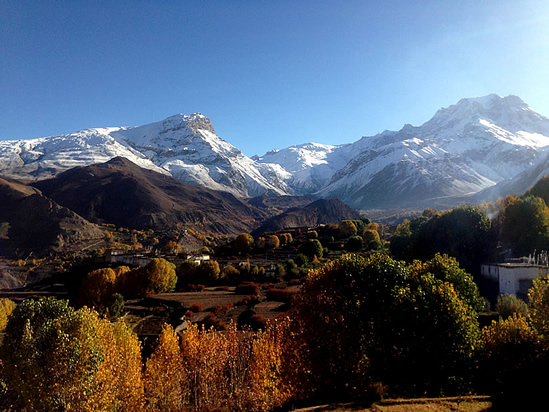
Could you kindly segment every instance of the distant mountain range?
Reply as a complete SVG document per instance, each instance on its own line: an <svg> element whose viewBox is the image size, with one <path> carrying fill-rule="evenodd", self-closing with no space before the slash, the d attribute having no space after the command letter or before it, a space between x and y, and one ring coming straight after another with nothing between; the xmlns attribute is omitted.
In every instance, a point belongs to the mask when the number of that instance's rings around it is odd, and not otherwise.
<svg viewBox="0 0 549 412"><path fill-rule="evenodd" d="M269 152L262 156L247 157L239 150L216 135L210 119L200 114L176 115L159 122L139 127L117 127L90 129L62 136L0 142L0 175L12 178L38 181L54 177L74 167L106 162L116 157L124 157L137 165L193 185L230 193L239 198L263 196L306 196L316 199L336 198L357 209L448 207L467 202L479 203L512 193L521 193L549 171L549 120L534 111L518 97L490 95L478 98L462 99L456 104L438 111L432 119L420 126L405 125L400 131L387 131L344 145L303 144Z"/></svg>

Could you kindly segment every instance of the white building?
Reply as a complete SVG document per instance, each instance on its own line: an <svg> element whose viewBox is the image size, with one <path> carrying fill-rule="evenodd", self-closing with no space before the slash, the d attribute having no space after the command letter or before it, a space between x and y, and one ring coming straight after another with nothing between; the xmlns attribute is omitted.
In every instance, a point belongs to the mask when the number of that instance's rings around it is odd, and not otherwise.
<svg viewBox="0 0 549 412"><path fill-rule="evenodd" d="M540 264L534 261L530 258L525 258L523 263L509 263L487 264L481 266L481 274L486 278L497 281L499 286L499 294L511 294L526 300L529 290L533 284L533 279L549 274L549 266Z"/></svg>

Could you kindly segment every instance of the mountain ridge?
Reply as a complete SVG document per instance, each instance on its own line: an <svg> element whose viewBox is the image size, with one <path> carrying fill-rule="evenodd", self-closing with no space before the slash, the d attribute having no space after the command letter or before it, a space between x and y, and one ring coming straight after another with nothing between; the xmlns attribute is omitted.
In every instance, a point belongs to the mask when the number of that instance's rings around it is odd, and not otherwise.
<svg viewBox="0 0 549 412"><path fill-rule="evenodd" d="M145 229L154 228L158 229L174 227L178 224L184 224L204 232L231 235L250 230L258 225L255 220L265 218L264 213L239 200L231 194L185 183L167 175L143 168L124 158L118 157L104 163L77 167L64 172L54 178L33 182L33 186L52 199L94 223L113 223L119 226Z"/></svg>
<svg viewBox="0 0 549 412"><path fill-rule="evenodd" d="M239 149L217 136L211 120L200 113L173 115L161 121L142 126L89 129L62 136L0 142L0 175L21 179L41 180L53 177L73 167L105 162L117 156L125 157L139 166L172 176L184 182L230 193L240 198L260 196L311 196L315 198L338 198L356 209L408 207L433 207L458 204L465 199L487 200L496 186L503 188L513 179L534 167L541 168L549 145L549 119L535 112L517 96L502 97L492 94L484 97L462 99L455 104L438 110L432 118L420 126L405 125L398 131L384 131L376 135L363 137L353 143L338 145L306 143L268 152L262 156L247 157Z"/></svg>

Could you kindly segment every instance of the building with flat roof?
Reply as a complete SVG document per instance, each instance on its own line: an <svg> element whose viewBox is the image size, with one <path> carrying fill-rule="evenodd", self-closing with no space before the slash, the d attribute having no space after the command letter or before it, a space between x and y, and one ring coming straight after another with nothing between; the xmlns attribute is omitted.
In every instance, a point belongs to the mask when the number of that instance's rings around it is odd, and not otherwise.
<svg viewBox="0 0 549 412"><path fill-rule="evenodd" d="M514 295L527 301L528 292L533 284L533 280L541 276L549 274L549 268L547 260L547 253L543 252L538 256L523 257L520 261L501 263L494 263L481 265L481 275L497 282L499 289L499 294L507 294Z"/></svg>

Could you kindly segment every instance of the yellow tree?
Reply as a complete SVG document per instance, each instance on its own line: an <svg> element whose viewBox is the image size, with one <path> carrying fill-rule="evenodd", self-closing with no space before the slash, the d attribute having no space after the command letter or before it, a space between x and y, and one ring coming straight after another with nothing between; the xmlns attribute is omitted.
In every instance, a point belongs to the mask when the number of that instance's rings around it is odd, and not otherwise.
<svg viewBox="0 0 549 412"><path fill-rule="evenodd" d="M127 324L120 320L113 324L105 319L95 317L97 333L101 338L101 346L104 352L104 358L97 371L96 380L102 389L93 393L90 403L93 410L128 410L137 411L142 410L144 403L144 386L142 373L141 346L137 336L131 330Z"/></svg>
<svg viewBox="0 0 549 412"><path fill-rule="evenodd" d="M242 233L236 237L233 243L234 248L240 253L246 253L250 252L253 248L254 244L254 239L250 234L246 233Z"/></svg>
<svg viewBox="0 0 549 412"><path fill-rule="evenodd" d="M177 282L176 268L174 264L162 258L154 258L144 267L142 269L145 291L150 291L155 293L170 292L174 290Z"/></svg>
<svg viewBox="0 0 549 412"><path fill-rule="evenodd" d="M267 410L282 406L295 392L290 385L289 380L285 379L284 362L286 356L287 356L285 344L288 338L289 326L289 322L285 319L278 321L274 321L268 324L265 331L259 331L252 340L253 344L253 356L251 364L251 380L247 386L247 392L251 398L249 404L250 409L262 411Z"/></svg>
<svg viewBox="0 0 549 412"><path fill-rule="evenodd" d="M8 319L12 313L16 306L15 302L14 302L9 299L5 298L1 298L0 301L0 332L3 332L7 325L8 321Z"/></svg>
<svg viewBox="0 0 549 412"><path fill-rule="evenodd" d="M112 268L101 268L88 273L81 284L80 295L81 299L84 304L98 308L103 308L107 306L110 299L116 288L117 278L117 274Z"/></svg>
<svg viewBox="0 0 549 412"><path fill-rule="evenodd" d="M541 336L545 338L549 338L549 275L545 275L533 280L533 287L529 290L528 299L530 306L530 311L529 311L531 323Z"/></svg>
<svg viewBox="0 0 549 412"><path fill-rule="evenodd" d="M25 300L16 308L8 325L2 347L2 358L4 365L4 376L7 387L7 399L13 410L88 410L90 396L95 386L95 373L103 358L103 353L92 317L88 311L76 311L65 302L49 298L38 300Z"/></svg>
<svg viewBox="0 0 549 412"><path fill-rule="evenodd" d="M224 335L213 331L199 330L197 325L193 325L182 334L182 349L183 361L186 379L186 391L190 396L190 407L195 410L209 410L226 406L228 390L228 377L226 373L226 366L229 355L227 341Z"/></svg>
<svg viewBox="0 0 549 412"><path fill-rule="evenodd" d="M106 411L130 405L139 411L142 396L140 348L136 337L122 324L114 326L105 319L100 318L96 312L86 308L78 310L68 306L68 302L49 298L38 300L25 300L15 310L8 326L1 350L3 366L3 378L7 388L5 401L11 410L51 410Z"/></svg>
<svg viewBox="0 0 549 412"><path fill-rule="evenodd" d="M163 328L162 332L159 338L158 344L151 356L147 361L144 376L145 394L148 405L152 410L163 411L183 410L188 401L188 395L185 391L185 372L180 349L179 340L172 327L166 324Z"/></svg>

